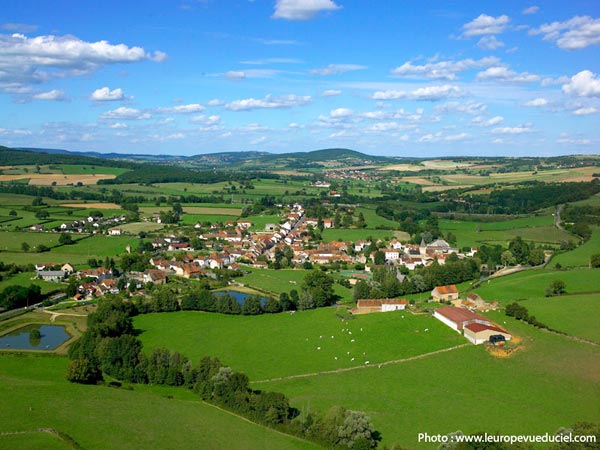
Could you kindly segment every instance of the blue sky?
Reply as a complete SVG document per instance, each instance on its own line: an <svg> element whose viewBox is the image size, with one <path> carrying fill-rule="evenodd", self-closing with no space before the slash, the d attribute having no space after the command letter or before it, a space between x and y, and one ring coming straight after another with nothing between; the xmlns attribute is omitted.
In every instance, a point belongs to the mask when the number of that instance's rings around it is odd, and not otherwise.
<svg viewBox="0 0 600 450"><path fill-rule="evenodd" d="M0 144L108 152L188 155L224 151L258 150L278 153L336 147L350 148L371 154L397 156L598 154L600 136L600 1L490 1L254 0L179 0L143 2L109 1L98 2L3 0L0 12Z"/></svg>

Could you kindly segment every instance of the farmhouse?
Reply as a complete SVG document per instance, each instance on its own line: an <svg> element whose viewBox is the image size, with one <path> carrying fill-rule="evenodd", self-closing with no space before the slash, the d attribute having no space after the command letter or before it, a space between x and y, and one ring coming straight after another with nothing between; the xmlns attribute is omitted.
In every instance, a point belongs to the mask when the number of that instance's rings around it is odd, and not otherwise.
<svg viewBox="0 0 600 450"><path fill-rule="evenodd" d="M448 285L446 286L437 286L432 290L431 295L434 301L449 301L458 299L458 290L455 285Z"/></svg>
<svg viewBox="0 0 600 450"><path fill-rule="evenodd" d="M408 302L404 299L362 299L357 301L357 307L351 310L352 314L365 314L379 312L387 312L400 310L404 310Z"/></svg>
<svg viewBox="0 0 600 450"><path fill-rule="evenodd" d="M486 318L478 315L466 309L460 308L453 306L446 306L448 307L439 308L434 312L433 316L451 328L460 333L464 328L467 325L475 323L491 326L491 322Z"/></svg>
<svg viewBox="0 0 600 450"><path fill-rule="evenodd" d="M511 340L511 335L507 331L501 328L492 325L488 325L475 322L469 324L464 327L464 336L471 342L476 345L489 341L491 336L501 336L505 339L500 338L503 340Z"/></svg>

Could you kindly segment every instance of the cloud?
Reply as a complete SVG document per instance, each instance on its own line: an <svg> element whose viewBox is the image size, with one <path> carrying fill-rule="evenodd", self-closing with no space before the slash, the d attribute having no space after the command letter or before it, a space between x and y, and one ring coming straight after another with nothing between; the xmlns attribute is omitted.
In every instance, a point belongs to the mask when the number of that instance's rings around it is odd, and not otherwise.
<svg viewBox="0 0 600 450"><path fill-rule="evenodd" d="M584 107L577 109L572 112L575 115L588 115L598 113L598 109L594 107Z"/></svg>
<svg viewBox="0 0 600 450"><path fill-rule="evenodd" d="M564 144L586 145L591 143L591 139L579 138L560 138L556 141L559 143Z"/></svg>
<svg viewBox="0 0 600 450"><path fill-rule="evenodd" d="M463 132L457 134L445 136L444 139L444 140L449 141L458 141L463 140L471 136L467 133Z"/></svg>
<svg viewBox="0 0 600 450"><path fill-rule="evenodd" d="M409 92L405 91L394 90L378 91L373 94L372 99L379 100L385 100L404 99L422 101L436 101L448 98L460 97L464 95L463 91L458 86L452 85L443 85L439 86L430 86L417 89Z"/></svg>
<svg viewBox="0 0 600 450"><path fill-rule="evenodd" d="M243 111L255 109L268 109L289 108L289 107L305 105L312 101L312 97L306 96L289 95L276 97L269 94L262 99L249 98L247 99L236 100L225 105L226 109L233 111Z"/></svg>
<svg viewBox="0 0 600 450"><path fill-rule="evenodd" d="M315 17L319 13L323 11L334 11L342 8L330 0L277 0L272 18L278 19L295 20L309 20Z"/></svg>
<svg viewBox="0 0 600 450"><path fill-rule="evenodd" d="M407 77L431 79L455 80L457 78L456 74L473 68L492 66L500 62L498 58L494 57L487 57L479 60L467 59L456 61L448 61L432 62L421 65L414 65L409 61L391 70L392 75L402 77Z"/></svg>
<svg viewBox="0 0 600 450"><path fill-rule="evenodd" d="M262 59L241 61L240 64L251 65L255 65L276 64L300 64L304 62L300 59L292 58L264 58Z"/></svg>
<svg viewBox="0 0 600 450"><path fill-rule="evenodd" d="M493 17L482 13L479 17L462 26L463 30L462 36L469 37L493 34L499 34L504 31L510 20L508 16L504 15Z"/></svg>
<svg viewBox="0 0 600 450"><path fill-rule="evenodd" d="M509 135L529 133L534 131L531 125L526 124L513 127L504 127L494 128L492 131L493 134L509 134Z"/></svg>
<svg viewBox="0 0 600 450"><path fill-rule="evenodd" d="M125 99L123 91L119 88L111 90L107 87L103 87L96 90L90 95L90 99L94 101L117 101Z"/></svg>
<svg viewBox="0 0 600 450"><path fill-rule="evenodd" d="M592 72L588 70L584 70L571 77L570 82L562 86L562 89L566 94L577 97L600 97L600 78Z"/></svg>
<svg viewBox="0 0 600 450"><path fill-rule="evenodd" d="M330 64L324 68L312 69L309 73L313 75L320 75L324 76L342 74L350 71L363 70L367 68L367 67L361 65L353 64Z"/></svg>
<svg viewBox="0 0 600 450"><path fill-rule="evenodd" d="M540 83L542 87L544 87L562 84L569 82L570 78L566 76L560 76L556 78L548 77L543 79Z"/></svg>
<svg viewBox="0 0 600 450"><path fill-rule="evenodd" d="M119 122L115 122L117 123L109 124L110 128L115 129L124 129L128 128L128 125L124 123Z"/></svg>
<svg viewBox="0 0 600 450"><path fill-rule="evenodd" d="M468 114L472 115L484 113L487 109L486 105L482 103L474 101L463 102L452 101L454 102L448 102L437 106L433 109L439 113L453 113Z"/></svg>
<svg viewBox="0 0 600 450"><path fill-rule="evenodd" d="M480 116L473 118L472 123L473 123L479 126L484 127L488 127L497 125L503 122L504 121L504 117L500 116L496 116L491 118L487 120Z"/></svg>
<svg viewBox="0 0 600 450"><path fill-rule="evenodd" d="M544 98L536 98L524 103L524 106L531 107L542 107L547 105L549 101Z"/></svg>
<svg viewBox="0 0 600 450"><path fill-rule="evenodd" d="M499 48L504 47L505 44L497 39L494 35L488 35L482 37L477 43L478 47L484 50L495 50Z"/></svg>
<svg viewBox="0 0 600 450"><path fill-rule="evenodd" d="M52 78L61 78L84 75L110 64L139 62L146 60L163 61L167 55L159 51L153 54L147 53L142 47L130 47L124 44L113 45L106 41L88 42L79 39L73 36L55 36L51 35L29 38L22 34L15 33L11 35L0 35L0 83L15 83L19 85L45 82Z"/></svg>
<svg viewBox="0 0 600 450"><path fill-rule="evenodd" d="M150 119L151 115L148 113L144 113L137 109L124 107L121 107L116 109L112 110L106 112L100 116L101 119L122 120L135 120Z"/></svg>
<svg viewBox="0 0 600 450"><path fill-rule="evenodd" d="M350 109L346 108L338 108L331 111L330 112L330 117L335 118L343 118L351 116L354 112Z"/></svg>
<svg viewBox="0 0 600 450"><path fill-rule="evenodd" d="M550 24L544 24L538 28L530 30L528 34L535 35L543 34L543 40L550 41L554 41L559 48L567 50L578 50L593 45L600 44L600 18L596 19L589 16L576 16L565 22L554 22Z"/></svg>
<svg viewBox="0 0 600 450"><path fill-rule="evenodd" d="M537 6L532 6L527 8L522 11L522 14L527 15L535 14L538 12L540 8Z"/></svg>
<svg viewBox="0 0 600 450"><path fill-rule="evenodd" d="M540 80L540 76L526 72L518 73L503 66L497 66L495 67L491 67L483 71L478 73L476 77L477 81L486 81L509 82L522 83L538 81Z"/></svg>
<svg viewBox="0 0 600 450"><path fill-rule="evenodd" d="M322 98L323 97L328 97L337 96L342 94L342 91L340 90L325 90L320 94Z"/></svg>
<svg viewBox="0 0 600 450"><path fill-rule="evenodd" d="M206 103L208 107L209 106L222 106L226 103L225 102L219 99L212 99Z"/></svg>
<svg viewBox="0 0 600 450"><path fill-rule="evenodd" d="M199 104L190 104L180 105L173 107L165 107L157 108L156 111L163 114L188 114L200 112L204 111L205 107Z"/></svg>
<svg viewBox="0 0 600 450"><path fill-rule="evenodd" d="M64 91L55 89L50 91L46 92L39 93L32 96L33 99L41 100L45 100L56 101L65 100L66 98Z"/></svg>
<svg viewBox="0 0 600 450"><path fill-rule="evenodd" d="M241 71L228 71L223 74L223 76L231 80L236 81L242 80L246 78L246 76L245 72Z"/></svg>

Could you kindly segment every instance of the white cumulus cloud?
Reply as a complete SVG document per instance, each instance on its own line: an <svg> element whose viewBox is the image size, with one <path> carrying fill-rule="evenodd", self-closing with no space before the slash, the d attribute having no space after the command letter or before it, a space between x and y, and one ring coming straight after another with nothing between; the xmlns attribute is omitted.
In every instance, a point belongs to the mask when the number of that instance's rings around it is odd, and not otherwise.
<svg viewBox="0 0 600 450"><path fill-rule="evenodd" d="M540 8L537 6L530 6L532 7L525 8L522 12L522 14L527 15L534 14L538 13Z"/></svg>
<svg viewBox="0 0 600 450"><path fill-rule="evenodd" d="M543 35L543 40L554 41L559 48L569 50L578 50L592 45L596 45L600 44L600 18L593 18L589 16L576 16L567 21L561 22L555 22L548 24L544 24L538 28L530 30L530 35Z"/></svg>
<svg viewBox="0 0 600 450"><path fill-rule="evenodd" d="M562 86L562 89L566 94L577 97L600 97L600 77L589 70L584 70L571 77L570 82Z"/></svg>
<svg viewBox="0 0 600 450"><path fill-rule="evenodd" d="M583 107L573 111L574 116L575 115L588 115L598 113L598 109L594 107Z"/></svg>
<svg viewBox="0 0 600 450"><path fill-rule="evenodd" d="M289 107L305 105L312 101L312 96L299 96L291 94L289 95L276 97L269 94L262 99L251 98L235 100L225 105L226 109L234 111L243 111L255 109L270 109L289 108Z"/></svg>
<svg viewBox="0 0 600 450"><path fill-rule="evenodd" d="M524 106L531 107L542 107L547 105L548 104L548 100L544 98L536 98L531 100L524 103Z"/></svg>
<svg viewBox="0 0 600 450"><path fill-rule="evenodd" d="M447 61L431 62L421 65L415 65L409 61L391 70L392 75L402 77L409 77L431 79L436 79L455 80L458 73L474 68L487 67L498 64L500 62L498 58L494 57L487 57L479 60L467 59L456 61Z"/></svg>
<svg viewBox="0 0 600 450"><path fill-rule="evenodd" d="M107 41L87 42L72 36L59 36L49 35L30 37L16 33L11 35L0 35L0 82L20 85L45 82L50 79L84 75L110 64L139 62L145 60L163 61L166 57L166 53L158 52L151 54L140 47L130 47L124 44L113 45Z"/></svg>
<svg viewBox="0 0 600 450"><path fill-rule="evenodd" d="M386 100L403 99L423 101L437 101L447 98L460 97L464 95L464 93L458 86L452 85L442 85L438 86L431 86L419 88L412 91L388 90L375 92L372 97L375 100Z"/></svg>
<svg viewBox="0 0 600 450"><path fill-rule="evenodd" d="M478 47L484 50L495 50L499 48L504 47L505 44L501 41L497 39L495 35L486 35L481 38L477 43Z"/></svg>
<svg viewBox="0 0 600 450"><path fill-rule="evenodd" d="M494 128L492 131L493 134L507 134L511 135L529 133L533 131L531 125L524 124L526 125L521 125L514 127L502 127Z"/></svg>
<svg viewBox="0 0 600 450"><path fill-rule="evenodd" d="M478 73L476 77L477 81L489 81L506 82L523 83L539 81L541 76L525 72L518 73L503 66L495 66Z"/></svg>
<svg viewBox="0 0 600 450"><path fill-rule="evenodd" d="M115 101L124 100L125 96L121 88L117 88L112 90L108 87L103 87L96 90L90 95L90 99L94 101Z"/></svg>
<svg viewBox="0 0 600 450"><path fill-rule="evenodd" d="M101 119L122 120L137 120L148 119L152 117L149 113L145 113L137 109L124 107L121 107L116 109L108 111L101 115Z"/></svg>
<svg viewBox="0 0 600 450"><path fill-rule="evenodd" d="M191 104L180 105L172 107L162 107L155 110L159 113L168 114L188 114L200 112L204 111L205 107L199 104L195 103Z"/></svg>
<svg viewBox="0 0 600 450"><path fill-rule="evenodd" d="M504 15L493 17L482 13L481 15L464 25L463 26L463 31L462 35L465 37L469 37L493 34L499 34L503 32L507 26L510 20L508 16Z"/></svg>
<svg viewBox="0 0 600 450"><path fill-rule="evenodd" d="M354 112L350 109L346 108L338 108L331 111L330 112L330 117L335 118L342 118L351 116Z"/></svg>
<svg viewBox="0 0 600 450"><path fill-rule="evenodd" d="M342 8L331 0L277 0L275 6L275 10L272 17L277 19L298 20L309 20L315 17L319 13L323 11L334 11Z"/></svg>
<svg viewBox="0 0 600 450"><path fill-rule="evenodd" d="M328 97L337 96L342 94L342 91L340 90L336 90L330 89L332 90L326 90L321 93L321 96L324 97Z"/></svg>

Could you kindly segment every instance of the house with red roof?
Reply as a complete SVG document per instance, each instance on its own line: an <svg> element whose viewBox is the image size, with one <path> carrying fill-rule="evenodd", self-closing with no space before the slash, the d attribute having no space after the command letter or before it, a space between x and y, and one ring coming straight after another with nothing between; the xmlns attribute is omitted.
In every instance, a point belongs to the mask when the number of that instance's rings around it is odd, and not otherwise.
<svg viewBox="0 0 600 450"><path fill-rule="evenodd" d="M511 339L510 333L494 324L487 318L476 314L466 309L453 306L446 306L448 307L439 308L434 312L433 316L445 324L459 333L463 333L466 338L471 342L476 345L489 341L491 336L498 335L503 336L505 341Z"/></svg>
<svg viewBox="0 0 600 450"><path fill-rule="evenodd" d="M352 314L364 314L378 312L386 312L404 310L408 302L404 299L361 299L357 301L357 307L351 310Z"/></svg>
<svg viewBox="0 0 600 450"><path fill-rule="evenodd" d="M458 299L459 295L458 290L455 285L449 285L445 286L437 286L432 290L431 295L434 301L449 301Z"/></svg>

